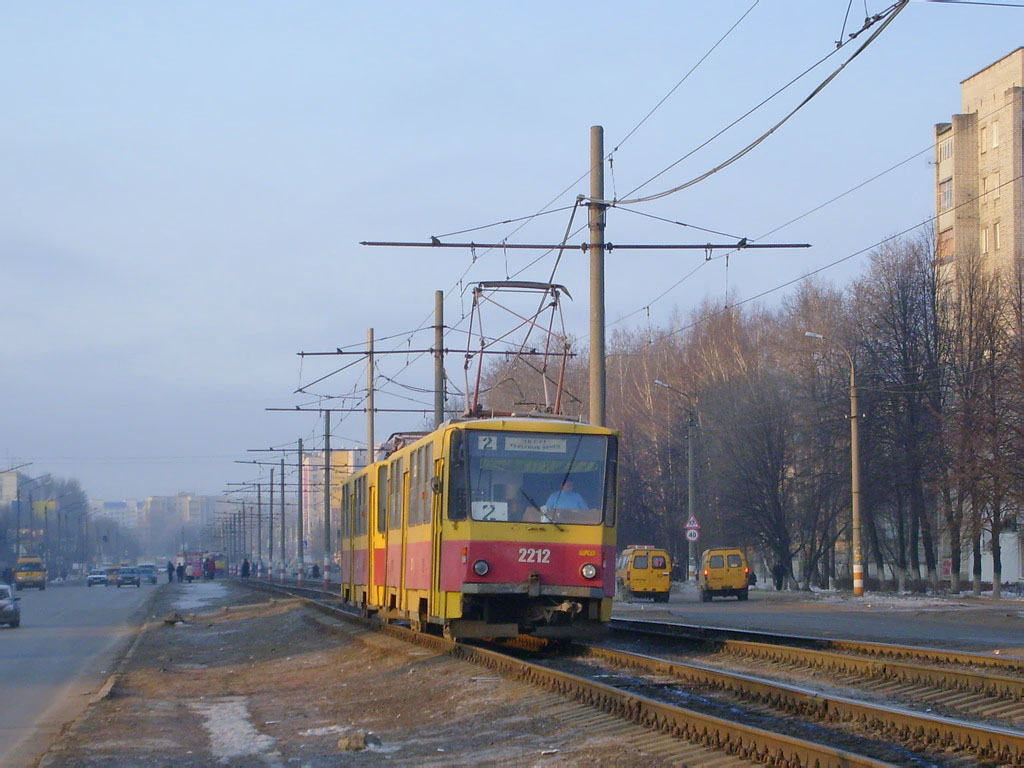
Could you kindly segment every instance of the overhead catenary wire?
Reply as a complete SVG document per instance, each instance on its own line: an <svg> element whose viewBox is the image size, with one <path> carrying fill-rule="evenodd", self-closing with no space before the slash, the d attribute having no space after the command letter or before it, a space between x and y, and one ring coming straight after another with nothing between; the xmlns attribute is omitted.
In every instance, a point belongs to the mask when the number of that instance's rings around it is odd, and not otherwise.
<svg viewBox="0 0 1024 768"><path fill-rule="evenodd" d="M649 346L671 337L682 333L735 308L752 302L797 283L890 242L938 219L939 213L876 242L806 273L715 311L709 313L680 328L668 332L649 342ZM971 199L964 201L941 213L947 213L969 204L973 203L985 195L1024 178L1024 173L1019 175Z"/></svg>
<svg viewBox="0 0 1024 768"><path fill-rule="evenodd" d="M627 199L595 202L611 206L633 205L653 201L676 193L697 184L736 162L754 149L773 134L822 91L830 83L877 38L905 7L909 0L899 0L881 13L867 19L860 32L852 34L850 39L821 58L775 92L694 149L627 193ZM707 171L683 183L654 194L633 198L629 197L651 183L688 158L797 82L841 50L859 34L869 29L880 19L882 24L855 50L853 54L822 81L800 102L782 118L753 141L724 161Z"/></svg>
<svg viewBox="0 0 1024 768"><path fill-rule="evenodd" d="M935 150L936 142L931 142L926 146L836 195L754 238L749 239L751 243L755 243L827 207L914 160L927 152ZM733 250L707 256L697 267L688 272L674 284L640 307L608 323L608 327L620 324L634 316L649 310L652 306L677 288L710 262L726 258L742 250L738 248ZM1013 106L1016 102L1006 102L978 118L984 120L1004 109ZM947 138L955 138L964 129L952 129ZM648 215L634 209L623 208L619 210ZM676 223L669 220L664 220L670 223Z"/></svg>

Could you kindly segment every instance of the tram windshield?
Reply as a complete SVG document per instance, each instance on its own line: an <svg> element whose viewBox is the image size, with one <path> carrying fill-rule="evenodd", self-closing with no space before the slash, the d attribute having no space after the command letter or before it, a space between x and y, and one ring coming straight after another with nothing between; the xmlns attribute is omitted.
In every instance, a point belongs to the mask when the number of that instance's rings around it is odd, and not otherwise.
<svg viewBox="0 0 1024 768"><path fill-rule="evenodd" d="M614 483L615 441L604 435L586 435L465 430L460 440L465 458L461 468L453 467L453 484L457 490L452 497L451 515L457 519L465 518L468 512L472 519L481 521L553 523L557 525L596 525L614 514Z"/></svg>

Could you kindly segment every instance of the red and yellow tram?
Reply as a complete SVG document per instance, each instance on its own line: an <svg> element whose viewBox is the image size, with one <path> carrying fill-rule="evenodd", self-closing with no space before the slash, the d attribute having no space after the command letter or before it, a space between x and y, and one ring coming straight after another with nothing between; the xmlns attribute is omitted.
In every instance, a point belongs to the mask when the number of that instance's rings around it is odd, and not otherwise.
<svg viewBox="0 0 1024 768"><path fill-rule="evenodd" d="M433 627L450 637L502 638L525 633L554 638L586 637L601 633L610 618L615 576L617 435L611 430L561 419L511 416L447 422L429 435L411 436L385 458L333 481L333 506L340 511L337 560L341 570L343 599L387 621L408 621L421 631Z"/></svg>

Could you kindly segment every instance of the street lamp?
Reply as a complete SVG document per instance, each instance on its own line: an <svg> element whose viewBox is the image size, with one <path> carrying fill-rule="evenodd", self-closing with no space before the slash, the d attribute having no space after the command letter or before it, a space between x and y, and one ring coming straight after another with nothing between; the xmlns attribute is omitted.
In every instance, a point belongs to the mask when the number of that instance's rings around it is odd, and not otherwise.
<svg viewBox="0 0 1024 768"><path fill-rule="evenodd" d="M861 536L859 444L858 421L858 406L855 375L855 366L853 358L849 351L841 345L832 342L832 344L846 355L850 368L850 382L849 387L851 443L851 500L852 522L852 575L854 596L864 596L864 587ZM821 334L807 331L804 336L824 342L828 339Z"/></svg>
<svg viewBox="0 0 1024 768"><path fill-rule="evenodd" d="M15 558L21 557L20 545L21 523L21 489L22 485L28 485L34 482L50 477L50 473L46 473L37 477L28 480L23 483L19 483L15 475L17 509L16 524ZM31 513L31 503L30 505L30 515Z"/></svg>
<svg viewBox="0 0 1024 768"><path fill-rule="evenodd" d="M696 520L695 502L696 503L694 468L693 432L696 425L695 410L696 400L686 393L671 386L660 380L653 380L654 384L660 387L671 391L683 397L687 402L687 454L688 458L687 477L687 492L688 514ZM696 579L697 570L696 553L696 542L691 540L688 544L688 578Z"/></svg>

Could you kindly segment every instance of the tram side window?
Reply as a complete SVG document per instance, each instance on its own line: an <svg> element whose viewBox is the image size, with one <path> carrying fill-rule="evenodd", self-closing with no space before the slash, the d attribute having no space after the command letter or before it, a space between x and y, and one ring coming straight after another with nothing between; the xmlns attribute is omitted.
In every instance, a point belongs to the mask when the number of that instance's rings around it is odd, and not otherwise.
<svg viewBox="0 0 1024 768"><path fill-rule="evenodd" d="M341 522L340 529L342 537L347 538L350 536L349 525L349 490L347 486L342 486L341 493Z"/></svg>
<svg viewBox="0 0 1024 768"><path fill-rule="evenodd" d="M402 505L403 497L404 459L397 459L391 466L390 476L391 478L390 490L389 519L389 529L394 530L400 528L402 520Z"/></svg>
<svg viewBox="0 0 1024 768"><path fill-rule="evenodd" d="M633 569L648 569L648 555L636 555L633 560Z"/></svg>
<svg viewBox="0 0 1024 768"><path fill-rule="evenodd" d="M432 475L433 461L433 450L432 445L428 443L421 451L421 457L420 480L418 494L420 501L420 512L419 523L430 523L431 516L433 495L430 486L430 479Z"/></svg>
<svg viewBox="0 0 1024 768"><path fill-rule="evenodd" d="M468 516L468 467L463 430L457 430L452 432L450 439L449 483L448 516L451 520L465 520Z"/></svg>
<svg viewBox="0 0 1024 768"><path fill-rule="evenodd" d="M355 535L360 536L366 534L365 477L358 479L355 484L354 502L355 506L354 512L355 516Z"/></svg>
<svg viewBox="0 0 1024 768"><path fill-rule="evenodd" d="M387 523L387 507L389 487L387 483L388 474L388 470L387 466L383 465L378 468L377 487L377 507L376 512L377 526L377 530L380 534L386 531Z"/></svg>

